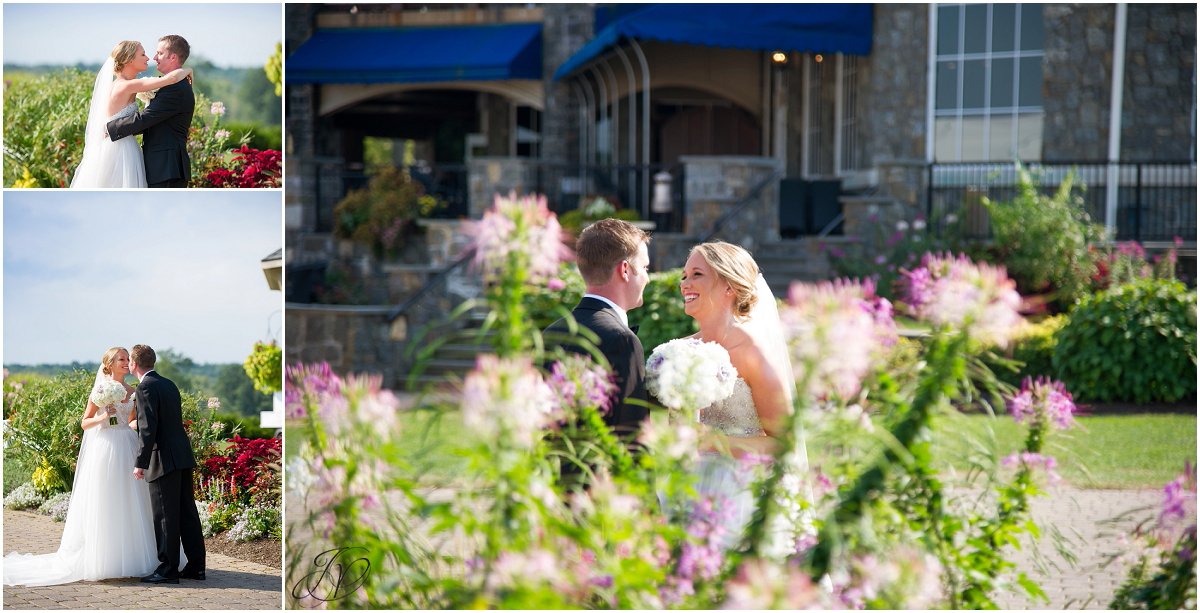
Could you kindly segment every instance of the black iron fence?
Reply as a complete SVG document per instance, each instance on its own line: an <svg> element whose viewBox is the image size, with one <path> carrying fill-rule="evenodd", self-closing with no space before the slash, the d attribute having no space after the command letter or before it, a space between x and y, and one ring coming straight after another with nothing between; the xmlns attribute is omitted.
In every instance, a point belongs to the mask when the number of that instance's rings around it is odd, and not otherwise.
<svg viewBox="0 0 1200 613"><path fill-rule="evenodd" d="M1088 212L1093 222L1105 224L1110 189L1116 189L1116 239L1144 242L1171 242L1178 236L1191 243L1197 232L1196 166L1194 162L1119 163L1111 165L1103 162L1028 164L1043 192L1050 194L1057 190L1067 176L1073 173ZM1017 195L1017 169L1014 163L944 163L930 165L928 170L927 211L932 224L943 224L949 215L954 215L967 238L986 239L991 237L991 230L983 199L999 202L1009 201Z"/></svg>
<svg viewBox="0 0 1200 613"><path fill-rule="evenodd" d="M655 221L659 231L677 231L683 227L684 166L676 164L580 166L539 161L505 159L505 163L516 163L521 167L522 185L526 193L546 194L550 208L560 214L576 209L587 198L602 197L617 207L635 210L641 219ZM442 200L446 205L432 216L451 219L469 216L472 181L494 182L493 178L485 176L472 177L470 164L415 164L404 168L426 191ZM333 211L338 201L351 190L365 187L369 178L369 171L361 165L349 165L334 159L318 160L316 193L317 199L316 223L317 231L331 231L333 224ZM671 176L667 196L669 211L663 211L663 203L655 207L656 177L664 172ZM487 171L478 166L480 175L486 175Z"/></svg>

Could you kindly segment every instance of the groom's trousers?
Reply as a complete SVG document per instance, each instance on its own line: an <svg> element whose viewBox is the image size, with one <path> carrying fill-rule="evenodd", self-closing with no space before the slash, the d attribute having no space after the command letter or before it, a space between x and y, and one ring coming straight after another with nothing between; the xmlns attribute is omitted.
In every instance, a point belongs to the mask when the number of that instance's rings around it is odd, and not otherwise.
<svg viewBox="0 0 1200 613"><path fill-rule="evenodd" d="M148 187L156 189L165 188L188 188L188 179L173 179L167 181L148 184Z"/></svg>
<svg viewBox="0 0 1200 613"><path fill-rule="evenodd" d="M170 472L148 484L153 509L159 565L155 571L164 576L178 577L180 542L188 559L189 570L205 570L205 550L202 529L194 498L193 485L193 470L189 468Z"/></svg>

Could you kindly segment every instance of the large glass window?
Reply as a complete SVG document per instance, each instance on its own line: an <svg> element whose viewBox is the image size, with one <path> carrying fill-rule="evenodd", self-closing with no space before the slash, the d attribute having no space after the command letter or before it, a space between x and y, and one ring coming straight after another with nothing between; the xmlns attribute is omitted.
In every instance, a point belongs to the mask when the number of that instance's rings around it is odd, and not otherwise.
<svg viewBox="0 0 1200 613"><path fill-rule="evenodd" d="M943 4L936 7L934 91L934 157L936 161L983 161L1040 158L1042 143L1042 63L1044 55L1044 26L1042 4Z"/></svg>

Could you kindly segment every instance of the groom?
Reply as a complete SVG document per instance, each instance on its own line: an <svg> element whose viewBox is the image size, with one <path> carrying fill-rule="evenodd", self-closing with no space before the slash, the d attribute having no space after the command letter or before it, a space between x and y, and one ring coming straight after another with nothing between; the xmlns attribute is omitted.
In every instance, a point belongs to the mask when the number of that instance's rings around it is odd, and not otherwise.
<svg viewBox="0 0 1200 613"><path fill-rule="evenodd" d="M136 134L143 134L143 154L147 183L149 188L187 188L191 174L190 161L186 147L195 104L191 83L186 79L159 89L147 107L141 112L107 122L107 134L112 141ZM158 72L165 74L183 66L190 54L190 46L182 36L168 35L160 38L154 58Z"/></svg>
<svg viewBox="0 0 1200 613"><path fill-rule="evenodd" d="M586 293L572 312L572 316L579 325L593 331L599 338L598 348L607 360L615 375L616 390L610 401L610 409L603 420L619 436L629 442L635 437L649 412L645 405L626 402L630 400L649 401L645 385L644 350L636 332L629 327L627 311L643 305L643 292L649 280L648 234L630 223L614 219L605 219L590 225L581 232L576 245L577 265L587 286ZM561 337L569 334L567 322L561 319L546 329L546 334ZM587 355L579 346L562 343L563 349Z"/></svg>
<svg viewBox="0 0 1200 613"><path fill-rule="evenodd" d="M192 470L196 465L192 449L183 425L180 392L173 382L154 371L156 354L150 346L138 344L130 352L133 373L140 380L135 392L140 443L133 473L136 479L147 479L150 494L159 564L152 574L143 578L142 582L178 584L180 578L205 580L205 549L201 525L194 499ZM179 570L180 541L189 563L183 570Z"/></svg>

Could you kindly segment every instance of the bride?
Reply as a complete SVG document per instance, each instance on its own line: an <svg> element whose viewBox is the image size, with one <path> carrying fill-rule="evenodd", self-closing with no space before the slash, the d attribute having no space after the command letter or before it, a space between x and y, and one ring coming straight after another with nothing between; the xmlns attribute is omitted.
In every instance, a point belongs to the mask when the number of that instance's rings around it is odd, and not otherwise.
<svg viewBox="0 0 1200 613"><path fill-rule="evenodd" d="M692 336L706 342L715 342L725 348L739 375L731 396L700 411L700 422L721 435L702 444L697 490L702 496L722 500L726 548L736 545L753 514L756 498L752 486L758 474L754 458L776 454L793 406L793 372L774 297L752 256L739 246L719 241L699 244L693 247L685 264L680 287L686 314L696 320L700 330ZM803 518L790 516L792 525L771 524L772 550L785 549L775 555L786 555ZM801 440L788 470L807 470L806 452Z"/></svg>
<svg viewBox="0 0 1200 613"><path fill-rule="evenodd" d="M136 95L176 83L192 74L191 68L179 68L159 77L137 79L136 75L147 69L149 60L142 45L135 41L122 41L116 45L98 73L96 78L86 126L83 157L70 184L70 188L143 188L147 186L143 156L134 138L123 138L114 142L104 135L107 121L135 113L137 109Z"/></svg>
<svg viewBox="0 0 1200 613"><path fill-rule="evenodd" d="M113 347L104 354L81 423L84 433L76 468L71 498L59 547L55 553L40 555L10 553L3 558L3 585L40 586L123 577L145 576L159 565L148 486L144 480L135 479L132 472L138 445L133 389L122 380L129 374L129 353L122 347ZM96 390L112 386L115 382L125 390L124 399L102 408L95 405ZM181 554L181 566L186 563Z"/></svg>

